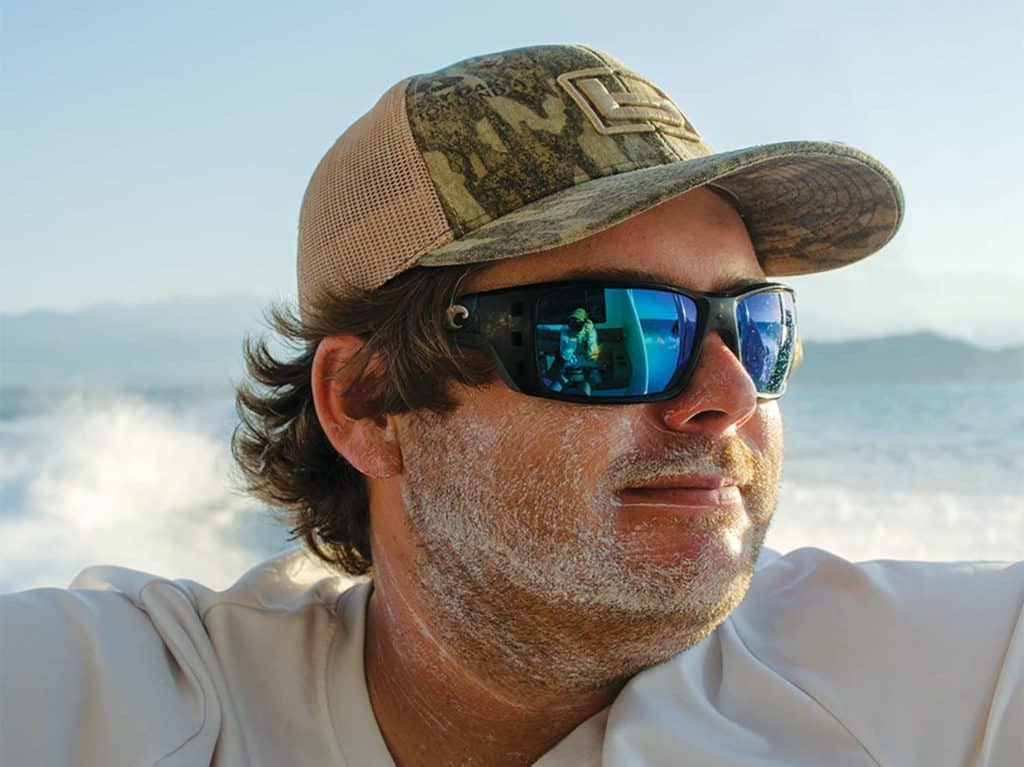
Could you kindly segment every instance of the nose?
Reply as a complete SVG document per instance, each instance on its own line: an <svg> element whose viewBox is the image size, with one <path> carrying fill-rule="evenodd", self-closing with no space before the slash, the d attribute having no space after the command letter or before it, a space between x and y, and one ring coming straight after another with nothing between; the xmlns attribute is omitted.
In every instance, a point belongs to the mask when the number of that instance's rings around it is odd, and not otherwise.
<svg viewBox="0 0 1024 767"><path fill-rule="evenodd" d="M710 332L706 338L695 370L687 387L675 398L651 404L654 417L659 428L681 432L717 435L736 430L754 416L758 402L756 386L737 357L717 332Z"/></svg>

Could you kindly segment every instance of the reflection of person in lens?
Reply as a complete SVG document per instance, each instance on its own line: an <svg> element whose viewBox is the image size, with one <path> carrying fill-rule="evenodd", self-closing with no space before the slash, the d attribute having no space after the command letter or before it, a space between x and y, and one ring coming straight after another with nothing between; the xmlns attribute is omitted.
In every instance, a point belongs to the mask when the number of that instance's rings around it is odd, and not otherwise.
<svg viewBox="0 0 1024 767"><path fill-rule="evenodd" d="M559 339L559 357L552 366L550 373L553 379L551 391L562 391L565 386L577 386L584 395L591 395L591 385L601 382L598 361L599 352L597 331L584 308L576 308L570 314L567 321L567 327L561 331Z"/></svg>

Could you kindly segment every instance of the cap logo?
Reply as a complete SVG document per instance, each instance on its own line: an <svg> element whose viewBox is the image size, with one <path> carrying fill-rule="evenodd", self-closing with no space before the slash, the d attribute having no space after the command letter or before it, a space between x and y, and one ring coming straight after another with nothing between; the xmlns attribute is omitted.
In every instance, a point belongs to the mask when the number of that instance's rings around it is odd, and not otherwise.
<svg viewBox="0 0 1024 767"><path fill-rule="evenodd" d="M645 78L627 70L598 67L561 74L556 80L565 89L592 123L598 132L605 135L624 133L652 132L658 130L694 142L700 142L701 138L692 125L662 90ZM634 82L642 83L647 88L638 88L643 93L650 91L651 95L643 95L629 91L611 92L598 77L615 75L629 85Z"/></svg>

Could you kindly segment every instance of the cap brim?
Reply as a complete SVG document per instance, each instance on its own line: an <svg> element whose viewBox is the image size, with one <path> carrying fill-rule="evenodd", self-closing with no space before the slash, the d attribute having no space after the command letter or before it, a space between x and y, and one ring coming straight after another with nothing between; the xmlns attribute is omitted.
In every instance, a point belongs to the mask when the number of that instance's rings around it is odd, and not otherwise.
<svg viewBox="0 0 1024 767"><path fill-rule="evenodd" d="M886 167L866 153L838 142L786 142L747 148L613 175L587 181L533 202L420 257L417 265L436 266L482 262L552 249L593 235L689 190L710 183L734 197L766 274L773 276L800 275L833 269L858 261L877 251L893 237L902 221L904 206L900 184Z"/></svg>

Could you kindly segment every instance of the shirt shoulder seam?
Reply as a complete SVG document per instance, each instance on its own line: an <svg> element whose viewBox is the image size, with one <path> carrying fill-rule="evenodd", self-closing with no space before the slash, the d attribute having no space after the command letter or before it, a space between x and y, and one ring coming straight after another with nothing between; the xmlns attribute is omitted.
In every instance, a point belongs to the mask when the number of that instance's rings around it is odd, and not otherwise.
<svg viewBox="0 0 1024 767"><path fill-rule="evenodd" d="M201 734L206 724L208 717L209 705L207 693L194 668L188 661L180 646L168 637L161 634L161 640L166 644L170 644L177 653L176 658L185 668L201 694L203 707L201 720L196 730L177 746L154 762L154 767L156 767L187 746ZM145 584L139 592L139 600L149 587L158 584L167 584L177 591L195 606L187 592L179 585L170 580L160 579ZM140 609L149 614L144 605L131 600Z"/></svg>
<svg viewBox="0 0 1024 767"><path fill-rule="evenodd" d="M737 638L749 655L765 668L770 670L814 703L837 723L857 744L876 767L882 767L881 762L855 733L832 711L813 695L787 676L768 664L755 653L742 635L739 627L735 621L730 620Z"/></svg>
<svg viewBox="0 0 1024 767"><path fill-rule="evenodd" d="M271 606L252 604L237 601L227 600L219 601L207 607L200 617L205 627L208 615L217 608L228 606L269 613L290 613L313 607L323 608L334 615L332 604L336 604L336 600L323 601L314 599L303 603L288 607L284 606Z"/></svg>
<svg viewBox="0 0 1024 767"><path fill-rule="evenodd" d="M328 680L328 675L330 671L330 662L334 655L336 643L342 632L338 630L338 624L341 619L339 608L340 603L346 592L341 592L333 602L332 612L335 618L331 623L331 636L327 646L320 681L322 699L330 726L332 735L331 746L335 756L341 765L347 765L348 763L343 754L331 704L330 691ZM365 623L364 625L364 642L365 640Z"/></svg>

